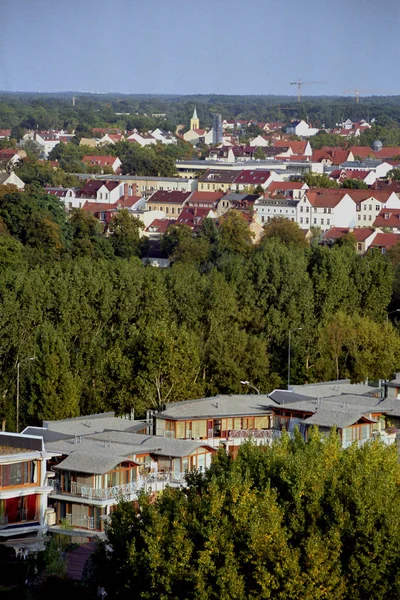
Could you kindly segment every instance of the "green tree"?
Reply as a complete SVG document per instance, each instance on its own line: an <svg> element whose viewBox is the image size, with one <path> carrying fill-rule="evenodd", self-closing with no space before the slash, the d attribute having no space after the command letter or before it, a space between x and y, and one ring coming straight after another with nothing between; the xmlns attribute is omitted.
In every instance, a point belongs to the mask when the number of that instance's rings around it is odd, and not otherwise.
<svg viewBox="0 0 400 600"><path fill-rule="evenodd" d="M140 256L143 243L141 242L140 233L145 227L142 221L138 218L129 214L128 209L120 209L112 218L109 225L109 229L111 236L110 240L114 250L115 255L122 258L129 258L133 256Z"/></svg>
<svg viewBox="0 0 400 600"><path fill-rule="evenodd" d="M308 244L303 232L297 223L295 223L284 217L277 216L271 219L264 227L264 234L262 240L273 239L277 239L286 244L292 244L301 248L306 248Z"/></svg>
<svg viewBox="0 0 400 600"><path fill-rule="evenodd" d="M221 217L219 223L220 241L221 249L228 252L237 253L247 253L253 248L252 241L255 234L250 230L249 225L244 216L239 211L231 210Z"/></svg>

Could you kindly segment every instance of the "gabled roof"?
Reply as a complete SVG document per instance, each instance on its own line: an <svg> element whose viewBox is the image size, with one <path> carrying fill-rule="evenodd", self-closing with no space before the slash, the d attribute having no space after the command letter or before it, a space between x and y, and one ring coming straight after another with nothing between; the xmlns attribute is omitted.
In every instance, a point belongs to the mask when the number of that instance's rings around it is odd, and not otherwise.
<svg viewBox="0 0 400 600"><path fill-rule="evenodd" d="M195 203L206 203L211 205L215 205L218 201L224 194L224 192L217 191L213 192L207 191L193 191L188 200L188 204Z"/></svg>
<svg viewBox="0 0 400 600"><path fill-rule="evenodd" d="M211 209L207 207L185 207L181 212L178 218L177 217L176 223L180 223L185 224L193 229L200 227L202 222L204 218L208 218L210 215Z"/></svg>
<svg viewBox="0 0 400 600"><path fill-rule="evenodd" d="M175 221L166 219L154 219L146 229L147 233L152 231L156 233L163 234L167 231L168 227L172 224L176 222Z"/></svg>
<svg viewBox="0 0 400 600"><path fill-rule="evenodd" d="M379 151L373 151L370 147L360 146L351 146L350 149L354 156L365 157L372 156L378 159L385 160L383 159L390 158L400 156L400 147L384 147Z"/></svg>
<svg viewBox="0 0 400 600"><path fill-rule="evenodd" d="M175 204L183 205L186 200L188 199L192 192L188 191L170 190L156 190L151 196L148 200L148 203L152 203Z"/></svg>
<svg viewBox="0 0 400 600"><path fill-rule="evenodd" d="M61 462L53 467L55 469L60 469L68 471L74 471L89 474L104 474L113 469L122 462L129 462L136 466L138 463L128 458L111 453L109 449L105 448L103 452L99 447L94 454L86 449L80 451L78 450L74 451Z"/></svg>
<svg viewBox="0 0 400 600"><path fill-rule="evenodd" d="M382 248L389 248L399 243L400 241L400 234L392 233L378 233L375 238L371 244L371 248L375 247Z"/></svg>
<svg viewBox="0 0 400 600"><path fill-rule="evenodd" d="M238 170L211 169L207 169L198 179L199 182L212 183L233 183L236 178L238 174Z"/></svg>
<svg viewBox="0 0 400 600"><path fill-rule="evenodd" d="M312 162L320 162L323 160L330 160L335 165L339 165L344 162L347 161L350 153L350 151L345 149L332 147L324 147L319 150L314 150L312 154Z"/></svg>
<svg viewBox="0 0 400 600"><path fill-rule="evenodd" d="M346 194L348 190L334 190L327 188L322 190L318 189L318 190L313 189L306 192L306 196L312 206L316 207L325 208L333 208L337 206L341 201Z"/></svg>
<svg viewBox="0 0 400 600"><path fill-rule="evenodd" d="M373 224L375 228L376 227L385 227L400 228L400 209L385 208L380 211Z"/></svg>
<svg viewBox="0 0 400 600"><path fill-rule="evenodd" d="M113 166L115 162L115 161L119 160L118 157L110 156L101 156L93 155L91 156L87 155L82 158L82 162L88 163L92 165L109 166Z"/></svg>
<svg viewBox="0 0 400 600"><path fill-rule="evenodd" d="M326 407L318 407L318 410L311 416L305 419L304 422L307 425L315 425L323 427L337 427L341 429L348 427L355 424L360 420L367 423L376 423L377 421L371 418L361 410L342 410L332 407L324 408Z"/></svg>
<svg viewBox="0 0 400 600"><path fill-rule="evenodd" d="M374 228L365 227L361 227L353 229L349 228L332 227L332 228L325 232L322 237L326 240L334 240L339 239L346 235L350 233L354 236L357 242L363 242L375 232Z"/></svg>
<svg viewBox="0 0 400 600"><path fill-rule="evenodd" d="M277 140L273 143L275 148L283 148L288 147L292 150L293 154L299 155L303 155L309 143L308 141L295 141L285 139L287 140Z"/></svg>
<svg viewBox="0 0 400 600"><path fill-rule="evenodd" d="M272 173L268 170L250 170L244 169L236 177L233 182L234 184L255 185L262 184L266 182L270 177Z"/></svg>

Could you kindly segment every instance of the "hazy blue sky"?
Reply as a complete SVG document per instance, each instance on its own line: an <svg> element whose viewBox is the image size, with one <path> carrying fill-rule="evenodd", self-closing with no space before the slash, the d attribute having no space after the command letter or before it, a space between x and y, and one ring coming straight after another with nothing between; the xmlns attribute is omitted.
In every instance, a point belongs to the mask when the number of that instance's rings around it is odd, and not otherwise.
<svg viewBox="0 0 400 600"><path fill-rule="evenodd" d="M295 87L288 84L299 77L306 81L322 81L326 84L304 86L304 94L342 94L346 88L400 92L398 80L400 52L400 1L395 0L227 0L0 0L2 20L0 43L0 90L49 91L111 91L127 93L154 93L295 94Z"/></svg>

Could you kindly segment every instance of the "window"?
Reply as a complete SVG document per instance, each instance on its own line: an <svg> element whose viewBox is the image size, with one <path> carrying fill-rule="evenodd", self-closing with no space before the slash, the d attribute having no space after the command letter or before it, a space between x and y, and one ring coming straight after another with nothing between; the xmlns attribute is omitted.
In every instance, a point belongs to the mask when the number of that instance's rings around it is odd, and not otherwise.
<svg viewBox="0 0 400 600"><path fill-rule="evenodd" d="M327 219L327 225L330 225L330 219Z"/></svg>
<svg viewBox="0 0 400 600"><path fill-rule="evenodd" d="M309 222L309 218L306 218L306 221L305 221L307 225Z"/></svg>
<svg viewBox="0 0 400 600"><path fill-rule="evenodd" d="M309 212L309 208L308 205L306 208L306 212Z"/></svg>
<svg viewBox="0 0 400 600"><path fill-rule="evenodd" d="M303 212L303 208L302 205L300 208L300 212Z"/></svg>
<svg viewBox="0 0 400 600"><path fill-rule="evenodd" d="M321 219L321 225L325 224L324 223L324 219L322 217Z"/></svg>
<svg viewBox="0 0 400 600"><path fill-rule="evenodd" d="M358 243L357 245L357 249L358 251L362 251L362 243Z"/></svg>
<svg viewBox="0 0 400 600"><path fill-rule="evenodd" d="M169 213L169 209L168 205L165 209L165 213L168 214Z"/></svg>
<svg viewBox="0 0 400 600"><path fill-rule="evenodd" d="M171 214L174 214L175 210L173 206L171 209Z"/></svg>
<svg viewBox="0 0 400 600"><path fill-rule="evenodd" d="M376 211L379 211L380 210L380 206L378 205L375 206Z"/></svg>
<svg viewBox="0 0 400 600"><path fill-rule="evenodd" d="M369 211L372 211L372 205L369 205Z"/></svg>
<svg viewBox="0 0 400 600"><path fill-rule="evenodd" d="M301 216L300 221L301 225L303 223L303 219Z"/></svg>
<svg viewBox="0 0 400 600"><path fill-rule="evenodd" d="M358 215L358 219L360 222L361 218L361 215Z"/></svg>
<svg viewBox="0 0 400 600"><path fill-rule="evenodd" d="M372 215L369 215L369 221L372 221Z"/></svg>
<svg viewBox="0 0 400 600"><path fill-rule="evenodd" d="M363 215L363 220L366 221L366 215Z"/></svg>
<svg viewBox="0 0 400 600"><path fill-rule="evenodd" d="M313 220L314 225L318 224L317 223L317 219L315 217Z"/></svg>
<svg viewBox="0 0 400 600"><path fill-rule="evenodd" d="M328 213L331 214L331 208L328 208Z"/></svg>

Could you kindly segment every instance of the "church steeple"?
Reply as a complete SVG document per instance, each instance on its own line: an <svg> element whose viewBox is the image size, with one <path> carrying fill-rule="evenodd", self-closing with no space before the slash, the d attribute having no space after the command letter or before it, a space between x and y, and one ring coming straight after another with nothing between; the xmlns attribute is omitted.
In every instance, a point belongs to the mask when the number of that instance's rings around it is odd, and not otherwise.
<svg viewBox="0 0 400 600"><path fill-rule="evenodd" d="M194 110L193 115L190 121L190 130L199 129L200 124L199 123L199 119L198 119L196 107L194 107Z"/></svg>

